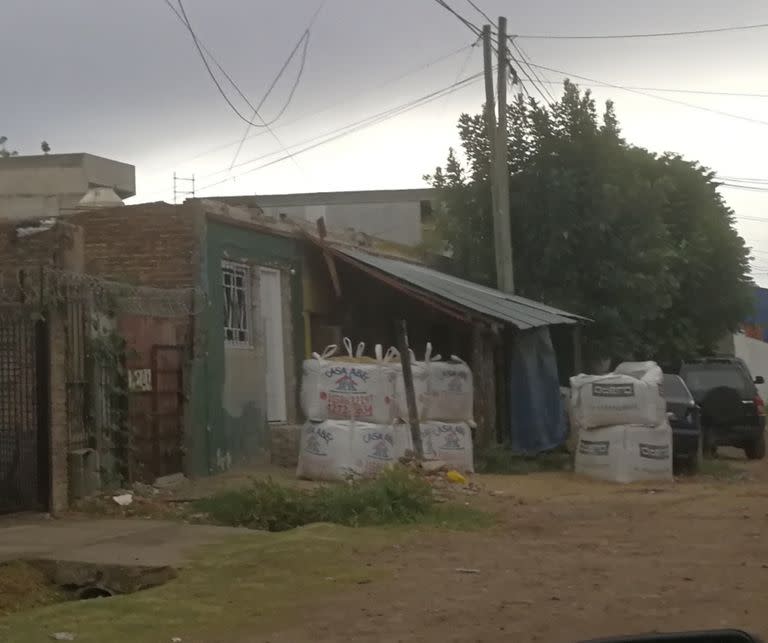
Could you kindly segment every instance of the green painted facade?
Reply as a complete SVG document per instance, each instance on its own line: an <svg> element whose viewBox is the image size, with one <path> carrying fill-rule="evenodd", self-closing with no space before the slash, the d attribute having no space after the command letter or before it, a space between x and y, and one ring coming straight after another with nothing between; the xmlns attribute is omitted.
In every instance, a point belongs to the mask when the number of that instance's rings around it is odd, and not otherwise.
<svg viewBox="0 0 768 643"><path fill-rule="evenodd" d="M197 334L203 346L191 369L191 398L189 403L190 417L187 426L187 467L192 475L205 475L218 472L240 462L245 462L268 446L269 435L265 408L253 404L246 407L238 417L231 416L225 409L224 398L226 363L224 332L224 304L221 268L223 259L288 271L290 277L293 356L299 373L304 340L302 290L302 242L290 238L267 234L244 227L208 220L201 230L201 248L200 285L206 294L208 303L206 310L197 317L196 323L200 324ZM298 400L288 399L288 405L298 404Z"/></svg>

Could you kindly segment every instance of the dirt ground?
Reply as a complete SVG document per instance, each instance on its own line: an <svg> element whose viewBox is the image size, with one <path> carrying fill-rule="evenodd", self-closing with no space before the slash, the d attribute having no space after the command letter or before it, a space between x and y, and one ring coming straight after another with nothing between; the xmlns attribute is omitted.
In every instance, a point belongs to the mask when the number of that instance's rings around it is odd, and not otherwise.
<svg viewBox="0 0 768 643"><path fill-rule="evenodd" d="M768 462L752 463L734 461L733 466L746 470L747 479L716 480L703 478L653 486L616 486L577 479L569 474L540 474L525 476L483 476L481 482L489 492L467 500L499 514L498 528L465 532L428 531L402 544L388 547L363 564L392 569L390 576L301 606L292 624L263 637L243 637L236 640L281 643L348 641L496 641L568 643L593 637L644 632L733 627L768 636L768 612L765 608L768 574ZM232 632L220 640L233 641Z"/></svg>

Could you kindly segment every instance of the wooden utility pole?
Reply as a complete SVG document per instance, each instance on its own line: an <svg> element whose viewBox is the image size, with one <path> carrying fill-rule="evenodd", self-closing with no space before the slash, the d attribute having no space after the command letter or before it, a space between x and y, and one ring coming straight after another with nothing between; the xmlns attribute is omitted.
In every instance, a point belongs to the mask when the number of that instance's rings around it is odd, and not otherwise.
<svg viewBox="0 0 768 643"><path fill-rule="evenodd" d="M410 429L415 455L419 461L423 460L423 451L416 400L411 367L410 352L408 343L407 328L405 320L399 320L396 327L397 335L397 345L400 356L405 391L409 417Z"/></svg>
<svg viewBox="0 0 768 643"><path fill-rule="evenodd" d="M503 268L501 261L504 251L501 245L502 240L498 230L497 220L498 204L498 193L497 174L495 170L496 164L497 127L496 123L494 90L493 77L492 38L490 25L484 25L482 32L484 63L485 91L486 98L485 107L485 121L490 154L490 167L489 178L491 189L491 205L494 224L494 245L497 280L499 287Z"/></svg>
<svg viewBox="0 0 768 643"><path fill-rule="evenodd" d="M498 125L496 129L496 136L493 169L495 177L496 195L496 206L494 210L494 233L496 244L497 287L501 291L514 294L514 285L509 194L509 172L507 162L507 78L509 63L507 41L507 21L505 17L499 17L498 28L498 77L497 82L498 104Z"/></svg>

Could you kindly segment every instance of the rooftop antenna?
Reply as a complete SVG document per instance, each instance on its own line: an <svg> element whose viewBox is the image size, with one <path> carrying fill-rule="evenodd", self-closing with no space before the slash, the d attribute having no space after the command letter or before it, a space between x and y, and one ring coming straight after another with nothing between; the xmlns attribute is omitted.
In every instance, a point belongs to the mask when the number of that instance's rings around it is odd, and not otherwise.
<svg viewBox="0 0 768 643"><path fill-rule="evenodd" d="M178 197L184 197L195 198L195 178L194 174L190 177L178 177L174 171L173 178L173 184L174 204L178 204Z"/></svg>

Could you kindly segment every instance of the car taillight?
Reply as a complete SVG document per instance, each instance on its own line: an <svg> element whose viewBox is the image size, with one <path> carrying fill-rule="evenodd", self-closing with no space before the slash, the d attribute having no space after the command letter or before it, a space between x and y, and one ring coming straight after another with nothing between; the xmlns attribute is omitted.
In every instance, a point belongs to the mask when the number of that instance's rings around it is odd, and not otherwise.
<svg viewBox="0 0 768 643"><path fill-rule="evenodd" d="M759 416L763 416L766 414L765 409L765 404L761 396L757 395L754 399L754 403Z"/></svg>

